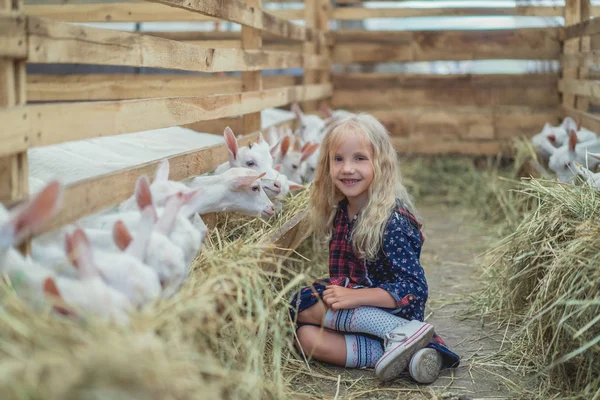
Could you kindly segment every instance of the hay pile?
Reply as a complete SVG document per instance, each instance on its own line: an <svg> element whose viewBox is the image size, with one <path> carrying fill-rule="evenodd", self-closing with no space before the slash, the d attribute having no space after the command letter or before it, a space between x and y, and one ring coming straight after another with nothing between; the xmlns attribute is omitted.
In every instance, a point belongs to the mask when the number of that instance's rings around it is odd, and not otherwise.
<svg viewBox="0 0 600 400"><path fill-rule="evenodd" d="M133 316L129 327L114 327L94 319L72 320L50 313L49 309L33 310L13 293L8 282L0 285L0 388L3 399L94 399L103 398L126 399L277 399L297 397L289 384L297 373L302 372L304 363L292 354L293 329L289 321L287 301L292 291L304 283L304 275L287 271L282 260L277 260L277 270L268 274L259 267L265 245L258 245L292 215L296 214L306 206L307 195L305 191L287 200L281 217L269 222L231 215L220 215L219 228L208 236L198 257L194 263L189 281L174 297L151 304Z"/></svg>

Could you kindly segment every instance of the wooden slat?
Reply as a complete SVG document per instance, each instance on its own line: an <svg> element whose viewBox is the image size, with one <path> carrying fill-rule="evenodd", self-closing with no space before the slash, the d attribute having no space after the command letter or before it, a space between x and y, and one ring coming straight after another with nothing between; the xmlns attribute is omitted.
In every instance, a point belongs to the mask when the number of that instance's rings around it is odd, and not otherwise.
<svg viewBox="0 0 600 400"><path fill-rule="evenodd" d="M547 7L491 7L427 8L368 8L358 7L336 8L333 13L333 19L342 20L358 20L370 18L395 18L418 17L455 16L537 16L550 17L563 16L562 7L549 6Z"/></svg>
<svg viewBox="0 0 600 400"><path fill-rule="evenodd" d="M406 88L426 88L434 86L441 89L450 89L457 86L471 86L479 88L513 86L541 87L556 86L558 82L558 73L510 74L461 74L457 75L415 74L373 73L338 73L333 75L333 83L336 90L386 89L399 87Z"/></svg>
<svg viewBox="0 0 600 400"><path fill-rule="evenodd" d="M117 100L158 97L175 97L198 96L242 92L241 76L226 76L222 77L212 76L171 75L162 74L142 75L118 74L93 74L91 75L29 75L27 85L27 98L31 101L61 101L84 100ZM263 88L268 89L295 85L300 83L299 77L288 75L263 76Z"/></svg>
<svg viewBox="0 0 600 400"><path fill-rule="evenodd" d="M581 21L581 0L565 0L564 16L565 26L577 24ZM579 53L580 47L580 41L578 39L574 40L565 41L562 51L564 55L575 54ZM578 68L563 68L562 73L563 79L577 79L578 72ZM562 104L568 107L575 107L575 96L565 93L562 97Z"/></svg>
<svg viewBox="0 0 600 400"><path fill-rule="evenodd" d="M482 106L505 105L559 105L559 96L556 86L538 87L501 86L479 87L472 85L456 85L446 90L441 90L437 87L433 86L364 90L344 90L338 89L334 91L332 102L334 108L358 108L365 109L389 106L398 107L413 106Z"/></svg>
<svg viewBox="0 0 600 400"><path fill-rule="evenodd" d="M273 34L273 35L292 40L303 41L318 39L324 42L324 35L312 29L295 24L277 17L260 9L248 7L245 3L239 0L230 0L226 1L214 0L147 0L151 2L159 3L195 12L213 17L222 19Z"/></svg>
<svg viewBox="0 0 600 400"><path fill-rule="evenodd" d="M560 60L561 66L566 69L572 69L580 67L588 67L586 68L596 67L600 66L600 51L588 51L590 52L577 53L565 54L561 55Z"/></svg>
<svg viewBox="0 0 600 400"><path fill-rule="evenodd" d="M585 36L595 35L600 33L600 19L589 19L573 25L567 26L561 29L561 40L567 40L580 37Z"/></svg>
<svg viewBox="0 0 600 400"><path fill-rule="evenodd" d="M511 30L433 31L401 31L397 32L363 31L336 31L332 33L336 41L333 58L334 62L341 63L366 62L419 61L450 60L507 59L559 59L561 46L558 37L558 28L528 28Z"/></svg>
<svg viewBox="0 0 600 400"><path fill-rule="evenodd" d="M242 38L241 42L244 50L259 50L262 46L262 40L261 31L247 26L242 26ZM249 91L261 91L263 87L261 73L260 71L255 71L251 72L242 72L242 90L246 92ZM252 132L260 129L261 125L261 116L260 111L254 113L243 115L243 132ZM248 6L254 9L261 9L261 0L246 0Z"/></svg>
<svg viewBox="0 0 600 400"><path fill-rule="evenodd" d="M31 147L47 145L74 140L161 128L226 117L246 114L259 111L266 108L282 106L292 102L323 98L331 94L331 85L321 85L285 87L260 91L200 97L159 98L140 100L128 100L108 102L72 103L36 105L0 110L0 119L5 127L0 133L0 156L25 150Z"/></svg>
<svg viewBox="0 0 600 400"><path fill-rule="evenodd" d="M485 107L472 107L447 106L443 107L404 107L396 109L378 109L368 111L383 123L394 137L411 138L426 138L444 140L480 140L503 139L522 135L530 136L538 132L545 122L553 120L556 116L556 107L505 106Z"/></svg>
<svg viewBox="0 0 600 400"><path fill-rule="evenodd" d="M600 101L600 81L596 80L592 81L587 80L567 79L561 79L558 84L558 89L560 92L572 95L583 96L591 98L595 101Z"/></svg>
<svg viewBox="0 0 600 400"><path fill-rule="evenodd" d="M433 154L456 155L495 155L509 152L509 146L506 141L494 140L487 141L463 140L441 140L437 141L429 139L415 138L397 138L392 138L392 142L397 152L401 154Z"/></svg>
<svg viewBox="0 0 600 400"><path fill-rule="evenodd" d="M219 21L219 19L186 10L165 5L148 3L109 3L87 4L73 4L27 5L25 8L27 15L50 18L63 21L72 22L157 22L165 21L169 22L204 21ZM268 11L273 15L286 20L302 19L302 10L290 9Z"/></svg>
<svg viewBox="0 0 600 400"><path fill-rule="evenodd" d="M581 17L582 21L590 20L591 6L590 0L581 0ZM579 110L588 111L590 102L588 98L584 97L576 97L575 107ZM589 52L591 49L591 39L589 36L581 38L580 43L580 47L579 52L582 53ZM587 79L589 72L589 68L585 66L579 68L577 77L580 79Z"/></svg>
<svg viewBox="0 0 600 400"><path fill-rule="evenodd" d="M8 12L0 14L0 57L16 59L25 59L27 56L27 49L26 26L24 16L16 12Z"/></svg>
<svg viewBox="0 0 600 400"><path fill-rule="evenodd" d="M205 121L182 125L183 127L203 133L210 133L222 135L225 127L229 126L235 133L244 133L243 121L242 116L237 116ZM279 124L279 126L288 127L292 129L295 127L295 118L294 118Z"/></svg>
<svg viewBox="0 0 600 400"><path fill-rule="evenodd" d="M325 60L295 53L261 51L260 50L224 49L208 48L151 36L75 25L37 17L30 17L28 25L29 41L29 62L38 63L75 63L162 68L201 72L244 71L253 71L265 69L301 68L306 65L328 67Z"/></svg>
<svg viewBox="0 0 600 400"><path fill-rule="evenodd" d="M562 105L560 108L560 117L563 118L569 116L581 123L582 127L590 130L596 132L600 132L600 116L592 114L588 112L577 110L573 108Z"/></svg>

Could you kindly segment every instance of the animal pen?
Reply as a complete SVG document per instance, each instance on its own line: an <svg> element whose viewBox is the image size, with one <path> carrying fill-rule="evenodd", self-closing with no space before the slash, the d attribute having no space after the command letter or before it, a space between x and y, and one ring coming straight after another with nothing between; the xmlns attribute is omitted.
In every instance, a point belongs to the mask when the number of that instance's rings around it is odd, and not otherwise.
<svg viewBox="0 0 600 400"><path fill-rule="evenodd" d="M70 4L24 4L22 0L0 0L0 119L3 127L0 140L0 201L11 207L33 195L28 152L46 146L179 126L207 135L221 135L227 125L238 135L240 146L253 142L271 126L297 127L296 117L287 111L292 103L299 103L305 113L317 113L323 103L335 109L370 112L386 125L400 154L492 156L512 154L511 139L520 136L532 136L546 123L570 116L587 129L600 132L600 117L595 112L600 101L595 69L600 62L594 40L600 36L600 7L591 7L589 0L566 0L566 6L519 5L511 7L410 8L389 1L381 8L368 7L368 2L305 0L301 7L269 9L259 0L164 0ZM181 181L213 171L228 158L225 144L213 138L211 146L198 146L69 183L65 188L62 207L51 221L35 232L37 236L123 202L132 195L139 175L153 175L163 157L170 161L170 179ZM417 30L343 30L345 22L383 18L400 21L412 17L477 16L564 17L564 26L488 29L443 30L424 27ZM512 60L553 62L560 64L560 71L505 73L418 74L380 66L452 61L479 61ZM286 214L269 233L252 244L260 249L260 265L267 270L281 262L279 257L289 255L311 235L304 207ZM160 31L130 32L93 27L80 23L222 22L241 24L241 31ZM43 64L59 64L125 67L118 72L74 74L27 72ZM248 391L252 396L282 398L286 389L261 384ZM187 381L176 380L169 387L174 399L197 395ZM22 331L15 325L3 333L28 338L36 329L35 324ZM195 330L171 351L183 352L196 336ZM33 393L38 378L24 378L21 389ZM218 395L244 397L238 389L222 389ZM211 322L204 320L196 329L211 329ZM200 368L193 371L210 377L213 372ZM163 312L168 313L178 307L170 302ZM162 333L164 326L143 322ZM221 230L215 216L204 216ZM177 322L183 326L191 318L188 314ZM15 376L27 375L25 366ZM281 360L273 360L275 372ZM277 373L265 379L280 379ZM56 387L56 396L65 395Z"/></svg>

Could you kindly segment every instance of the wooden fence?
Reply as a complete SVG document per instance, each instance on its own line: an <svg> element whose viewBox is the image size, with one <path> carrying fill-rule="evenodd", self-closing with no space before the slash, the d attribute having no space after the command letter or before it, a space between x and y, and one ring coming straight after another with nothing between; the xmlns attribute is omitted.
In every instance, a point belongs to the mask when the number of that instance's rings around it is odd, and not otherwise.
<svg viewBox="0 0 600 400"><path fill-rule="evenodd" d="M3 129L0 133L0 201L13 205L28 196L27 152L29 148L85 139L181 125L221 134L227 125L248 135L239 141L241 145L255 139L261 126L261 110L299 102L307 109L316 108L316 101L329 98L333 93L329 78L330 61L326 35L328 6L324 0L309 0L302 16L307 23L303 26L263 10L260 0L245 1L192 0L185 2L170 0L123 4L34 5L25 7L22 1L1 0L0 5L0 74L1 78L0 113ZM131 195L138 175L152 175L159 161L152 162L74 183L66 187L63 207L55 219L44 227L41 232L53 229L95 212L120 203ZM235 46L200 37L184 42L176 35L152 35L96 28L72 23L88 21L134 21L167 20L172 17L179 20L224 20L242 24L242 29L234 40ZM37 75L26 76L26 63L49 64L82 64L156 68L192 72L192 75ZM228 157L223 144L170 156L170 179L182 180L213 170ZM302 213L288 222L271 240L280 248L295 248L308 232ZM303 76L285 76L263 77L262 70L303 68ZM273 49L263 43L263 36L267 42L273 38L291 45L289 50ZM223 72L240 72L236 75L215 75Z"/></svg>
<svg viewBox="0 0 600 400"><path fill-rule="evenodd" d="M303 8L265 11L259 0L245 2L208 0L159 0L94 4L48 4L23 6L23 2L0 0L0 78L0 118L4 128L0 136L0 201L17 201L27 196L27 149L56 143L178 125L219 135L227 124L237 132L256 132L261 126L260 111L298 101L308 110L316 110L316 102L326 100L334 107L374 113L390 129L397 150L404 153L453 154L496 154L507 150L510 137L535 134L548 121L555 122L569 114L592 130L600 131L600 120L593 110L600 101L600 87L593 69L600 61L594 43L600 40L600 22L589 18L600 15L600 7L591 7L588 0L567 0L567 6L523 6L511 8L373 8L352 0L337 0L333 8L327 0L306 0ZM405 31L329 30L330 24L375 18L444 17L449 16L509 16L564 17L566 26L488 30L415 30ZM73 184L66 190L65 207L50 229L120 202L131 194L138 174L151 174L157 162L150 163ZM365 72L387 63L505 59L559 61L563 72L515 74L424 74ZM131 33L78 25L74 22L159 22L164 21L228 21L242 25L241 32L197 31ZM166 74L120 74L52 75L26 73L26 63L105 65L169 70ZM170 157L172 178L180 180L211 170L227 158L222 145ZM290 74L266 75L260 71L302 68L302 76ZM363 72L343 72L349 66L360 66Z"/></svg>

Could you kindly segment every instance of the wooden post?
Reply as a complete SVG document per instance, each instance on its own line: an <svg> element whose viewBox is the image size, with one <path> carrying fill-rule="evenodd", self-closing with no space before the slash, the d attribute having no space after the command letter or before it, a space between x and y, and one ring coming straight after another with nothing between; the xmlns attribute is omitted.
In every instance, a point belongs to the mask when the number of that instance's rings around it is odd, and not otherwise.
<svg viewBox="0 0 600 400"><path fill-rule="evenodd" d="M332 13L331 0L319 0L319 6L317 10L317 24L316 28L323 32L329 32L329 23ZM332 65L331 58L332 54L332 50L326 42L319 45L318 54L321 55L326 56L330 66ZM318 83L327 83L331 81L331 69L321 70L319 74ZM326 99L322 99L320 103L330 103L330 98Z"/></svg>
<svg viewBox="0 0 600 400"><path fill-rule="evenodd" d="M317 15L319 0L305 0L304 4L305 6L304 12L306 27L313 28L317 28ZM318 70L311 70L304 68L303 84L314 84L318 82ZM315 40L313 40L304 42L303 47L303 54L318 54L318 48ZM308 101L302 103L301 106L304 112L314 112L317 108L317 101Z"/></svg>
<svg viewBox="0 0 600 400"><path fill-rule="evenodd" d="M587 0L566 0L564 11L565 26L576 24L582 21L582 4ZM565 41L563 49L564 54L575 54L579 52L581 40L579 39L570 39ZM572 108L575 107L576 97L572 94L564 93L562 97L562 105ZM577 79L578 75L578 68L564 68L562 77L565 79ZM588 8L588 14L589 12L589 6Z"/></svg>
<svg viewBox="0 0 600 400"><path fill-rule="evenodd" d="M243 26L242 27L242 49L262 49L262 38L260 30ZM242 72L242 91L257 91L262 90L262 80L261 71L252 71L248 72ZM244 134L248 134L257 131L261 130L261 115L260 111L255 113L247 114L243 116L243 123ZM247 6L256 9L261 9L261 0L247 0Z"/></svg>
<svg viewBox="0 0 600 400"><path fill-rule="evenodd" d="M22 198L28 195L28 182L27 151L19 153L13 154L0 159L0 202L5 203L11 202ZM0 58L0 108L7 108L26 104L26 60L21 60ZM6 13L23 12L23 0L0 0L0 13ZM27 251L28 245L22 246L22 251ZM24 13L22 23L25 24Z"/></svg>
<svg viewBox="0 0 600 400"><path fill-rule="evenodd" d="M591 7L590 0L580 0L581 3L580 8L581 21L586 21L590 19L591 15ZM589 107L589 98L582 96L577 96L575 104L575 108L582 111L587 112ZM581 38L580 43L580 53L586 53L591 51L591 37L586 36ZM578 79L584 80L588 79L589 73L589 68L586 66L579 68L578 75Z"/></svg>

